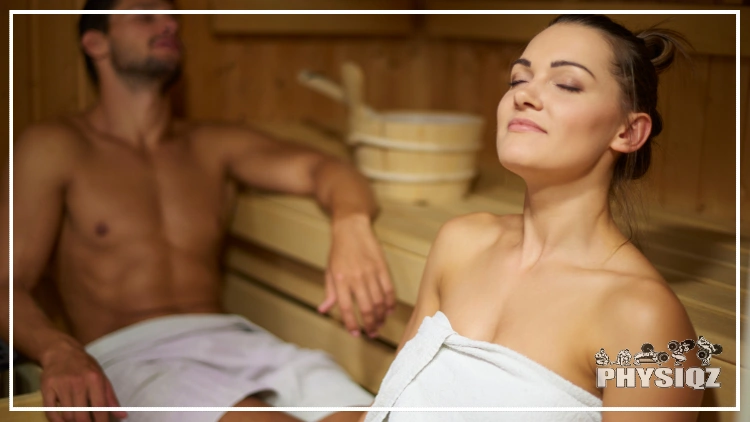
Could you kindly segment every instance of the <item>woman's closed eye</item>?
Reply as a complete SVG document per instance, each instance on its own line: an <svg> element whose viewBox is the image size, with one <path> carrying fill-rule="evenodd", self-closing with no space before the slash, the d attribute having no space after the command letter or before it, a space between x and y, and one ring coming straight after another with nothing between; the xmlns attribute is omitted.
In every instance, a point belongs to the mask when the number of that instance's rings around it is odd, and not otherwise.
<svg viewBox="0 0 750 422"><path fill-rule="evenodd" d="M564 84L555 84L557 87L566 91L571 92L577 93L582 91L582 89L578 87L572 85Z"/></svg>
<svg viewBox="0 0 750 422"><path fill-rule="evenodd" d="M518 84L526 82L525 80L512 80L509 84L510 88L512 88L518 85Z"/></svg>

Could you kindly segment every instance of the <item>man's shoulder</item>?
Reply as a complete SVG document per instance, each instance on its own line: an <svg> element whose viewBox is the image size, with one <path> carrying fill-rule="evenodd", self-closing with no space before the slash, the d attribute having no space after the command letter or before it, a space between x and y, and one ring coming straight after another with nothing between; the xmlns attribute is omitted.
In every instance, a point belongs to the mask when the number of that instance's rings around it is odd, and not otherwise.
<svg viewBox="0 0 750 422"><path fill-rule="evenodd" d="M14 150L13 158L20 161L47 166L65 163L73 163L87 145L86 140L71 118L60 118L33 124L25 128L13 144Z"/></svg>
<svg viewBox="0 0 750 422"><path fill-rule="evenodd" d="M34 142L43 142L49 138L58 139L64 142L68 142L81 139L81 132L76 128L75 117L61 117L59 118L43 121L32 124L24 128L19 137L19 141L24 140Z"/></svg>

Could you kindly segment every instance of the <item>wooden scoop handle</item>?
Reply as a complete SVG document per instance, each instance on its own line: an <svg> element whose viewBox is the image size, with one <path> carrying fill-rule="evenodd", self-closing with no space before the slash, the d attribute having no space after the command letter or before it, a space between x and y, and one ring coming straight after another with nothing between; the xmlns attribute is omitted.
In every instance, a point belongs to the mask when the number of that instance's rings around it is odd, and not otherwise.
<svg viewBox="0 0 750 422"><path fill-rule="evenodd" d="M319 73L309 70L303 70L298 75L298 81L303 85L344 104L348 102L344 91L341 86Z"/></svg>

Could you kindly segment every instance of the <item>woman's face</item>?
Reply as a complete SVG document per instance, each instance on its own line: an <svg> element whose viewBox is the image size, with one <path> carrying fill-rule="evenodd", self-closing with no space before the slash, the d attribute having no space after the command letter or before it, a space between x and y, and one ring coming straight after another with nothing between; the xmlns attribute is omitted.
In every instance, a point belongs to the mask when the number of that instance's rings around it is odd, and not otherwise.
<svg viewBox="0 0 750 422"><path fill-rule="evenodd" d="M612 54L610 45L597 30L574 24L556 24L537 35L529 44L520 58L511 66L510 87L499 103L498 111L497 149L500 161L505 167L527 180L559 183L578 179L594 171L606 175L617 155L608 147L624 130L620 87L611 72Z"/></svg>

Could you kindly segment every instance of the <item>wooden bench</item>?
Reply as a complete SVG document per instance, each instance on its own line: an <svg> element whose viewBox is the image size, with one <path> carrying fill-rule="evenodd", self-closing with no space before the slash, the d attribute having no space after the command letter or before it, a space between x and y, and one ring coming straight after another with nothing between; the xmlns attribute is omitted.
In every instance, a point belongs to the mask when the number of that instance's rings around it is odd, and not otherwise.
<svg viewBox="0 0 750 422"><path fill-rule="evenodd" d="M239 198L231 231L232 237L227 248L224 302L227 310L246 316L283 339L303 346L327 351L364 387L375 393L394 356L396 347L410 315L429 248L440 226L454 216L477 211L487 211L500 214L520 212L522 198L517 194L488 185L480 188L464 201L448 205L424 207L390 203L382 203L382 212L375 225L375 231L383 246L399 300L397 311L390 316L377 339L353 338L344 329L336 312L326 317L314 311L324 298L323 273L330 243L328 220L311 199L247 192ZM733 233L727 232L726 228L677 219L673 216L652 212L650 223L640 227L648 246L646 253L666 278L686 307L698 333L723 346L724 352L712 360L712 366L721 367L721 388L707 391L703 406L735 406L736 376L736 354L735 323L739 320L744 330L748 315L736 314L735 259L737 250ZM265 129L280 136L316 147L346 158L346 147L329 136L306 125L305 124L264 125ZM740 269L742 298L747 295L749 240L743 237L740 251L744 260ZM0 412L0 421L44 421L42 414ZM700 421L733 421L734 412L701 412ZM40 395L16 397L16 406L42 406ZM743 376L748 376L748 370L743 366ZM7 399L0 403L7 409Z"/></svg>

